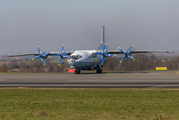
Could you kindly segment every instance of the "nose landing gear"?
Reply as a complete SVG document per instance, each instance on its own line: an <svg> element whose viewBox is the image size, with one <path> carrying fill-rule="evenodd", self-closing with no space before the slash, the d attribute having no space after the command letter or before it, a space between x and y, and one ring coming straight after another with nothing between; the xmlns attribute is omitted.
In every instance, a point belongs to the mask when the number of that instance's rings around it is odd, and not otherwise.
<svg viewBox="0 0 179 120"><path fill-rule="evenodd" d="M80 74L81 72L81 70L80 69L76 69L75 72L75 74Z"/></svg>

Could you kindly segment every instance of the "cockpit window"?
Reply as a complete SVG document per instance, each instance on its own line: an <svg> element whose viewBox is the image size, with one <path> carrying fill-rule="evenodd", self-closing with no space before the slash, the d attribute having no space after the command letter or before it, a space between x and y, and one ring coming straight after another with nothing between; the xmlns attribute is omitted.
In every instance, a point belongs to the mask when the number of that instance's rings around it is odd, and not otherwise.
<svg viewBox="0 0 179 120"><path fill-rule="evenodd" d="M71 58L76 59L82 58L82 56L80 55L71 55L69 59Z"/></svg>

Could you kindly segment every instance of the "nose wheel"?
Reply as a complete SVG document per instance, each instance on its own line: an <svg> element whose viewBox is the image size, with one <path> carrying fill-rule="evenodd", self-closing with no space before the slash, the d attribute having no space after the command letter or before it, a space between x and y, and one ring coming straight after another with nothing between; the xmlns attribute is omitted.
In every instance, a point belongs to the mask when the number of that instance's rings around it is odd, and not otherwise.
<svg viewBox="0 0 179 120"><path fill-rule="evenodd" d="M81 70L80 69L76 69L75 72L75 74L80 74L81 72Z"/></svg>

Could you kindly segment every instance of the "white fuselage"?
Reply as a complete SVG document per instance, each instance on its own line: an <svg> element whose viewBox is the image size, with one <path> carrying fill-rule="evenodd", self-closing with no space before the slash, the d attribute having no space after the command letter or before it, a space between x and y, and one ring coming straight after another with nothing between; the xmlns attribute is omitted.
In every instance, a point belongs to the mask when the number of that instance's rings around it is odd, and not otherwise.
<svg viewBox="0 0 179 120"><path fill-rule="evenodd" d="M67 61L71 68L74 68L84 70L90 70L97 69L102 67L101 65L101 61L102 55L92 54L97 51L95 50L78 50L76 51L72 54L70 56ZM104 62L104 63L106 62L108 57L105 57Z"/></svg>

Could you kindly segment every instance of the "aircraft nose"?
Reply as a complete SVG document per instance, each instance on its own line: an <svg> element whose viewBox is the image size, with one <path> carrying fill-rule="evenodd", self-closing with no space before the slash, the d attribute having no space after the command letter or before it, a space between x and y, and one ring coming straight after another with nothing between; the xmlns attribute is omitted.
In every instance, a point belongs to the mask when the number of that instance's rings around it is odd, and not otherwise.
<svg viewBox="0 0 179 120"><path fill-rule="evenodd" d="M69 59L68 62L70 66L73 66L75 63L76 62L75 59Z"/></svg>

